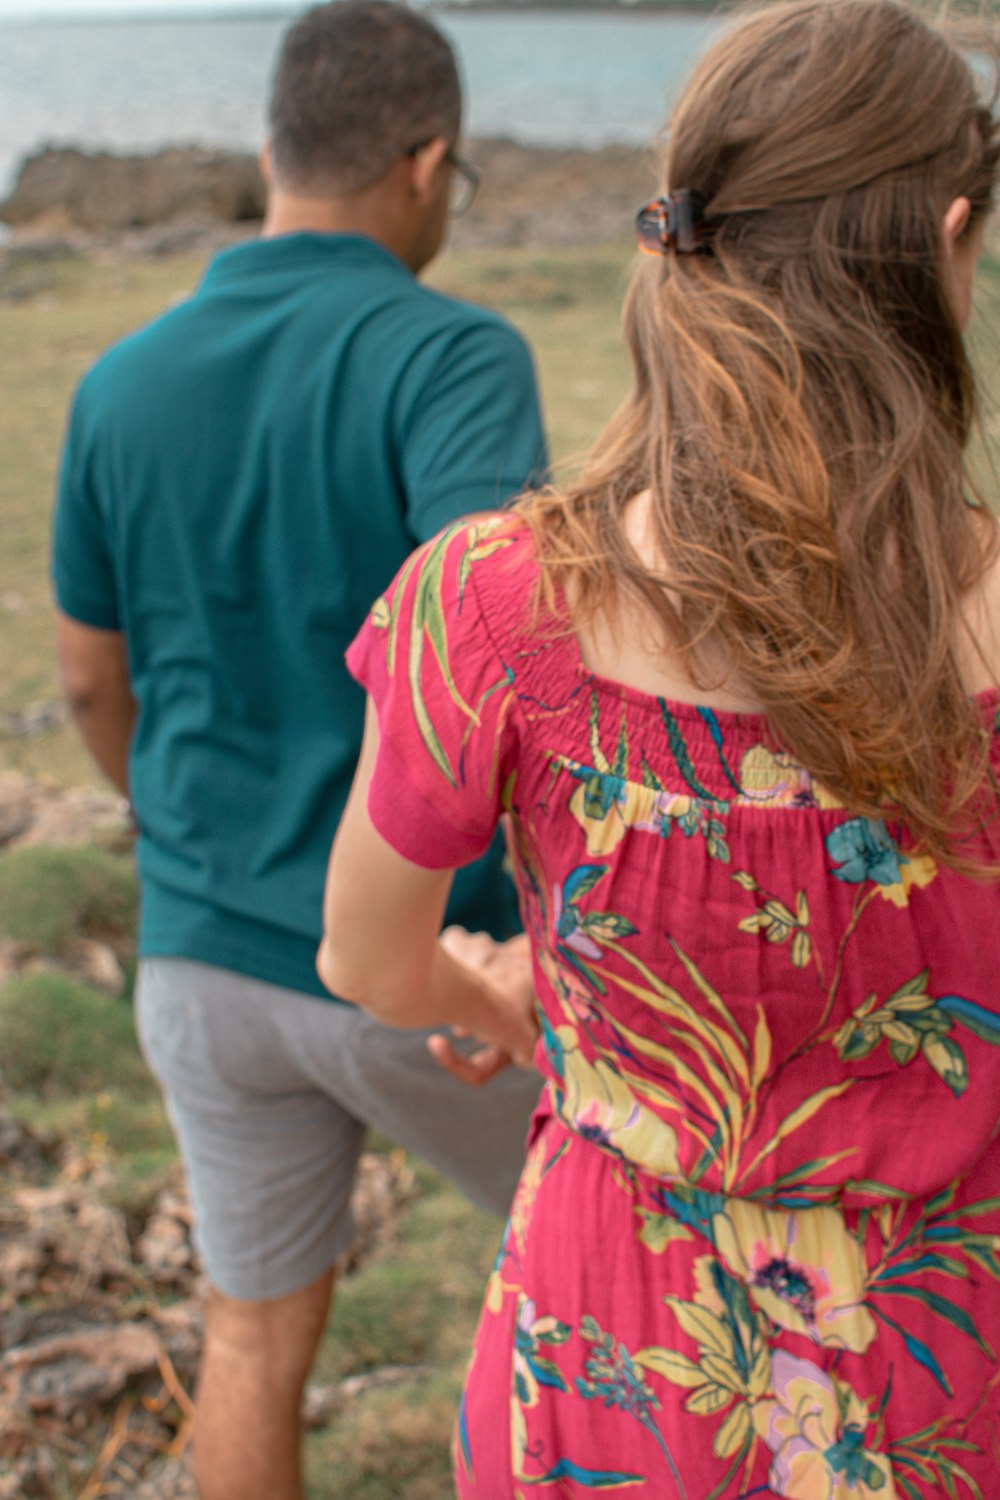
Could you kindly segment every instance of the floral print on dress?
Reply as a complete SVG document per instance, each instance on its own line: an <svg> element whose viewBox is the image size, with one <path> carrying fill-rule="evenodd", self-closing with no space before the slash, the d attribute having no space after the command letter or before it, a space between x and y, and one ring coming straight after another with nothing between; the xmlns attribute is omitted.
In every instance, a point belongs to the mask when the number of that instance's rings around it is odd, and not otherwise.
<svg viewBox="0 0 1000 1500"><path fill-rule="evenodd" d="M767 1494L797 1500L991 1500L1000 1461L1000 883L960 875L913 849L894 821L857 817L838 805L772 736L765 719L664 700L600 679L582 663L562 601L541 590L530 531L514 516L453 527L415 554L371 615L348 660L376 703L385 747L368 795L374 824L407 857L440 868L470 859L503 815L534 960L544 1089L518 1194L491 1274L456 1435L456 1477L461 1500L582 1497L612 1489L663 1500L743 1500ZM1000 835L992 824L981 830L981 859L1000 863ZM984 724L996 733L996 694L983 696Z"/></svg>

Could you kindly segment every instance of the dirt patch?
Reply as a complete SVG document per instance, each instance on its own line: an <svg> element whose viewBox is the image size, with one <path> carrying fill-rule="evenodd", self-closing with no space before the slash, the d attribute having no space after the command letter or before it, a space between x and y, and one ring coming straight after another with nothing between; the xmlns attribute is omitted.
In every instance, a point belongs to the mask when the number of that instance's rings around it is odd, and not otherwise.
<svg viewBox="0 0 1000 1500"><path fill-rule="evenodd" d="M84 789L64 789L35 780L19 772L0 770L0 849L14 849L40 844L79 845L96 843L105 848L127 848L132 841L127 802L113 793Z"/></svg>

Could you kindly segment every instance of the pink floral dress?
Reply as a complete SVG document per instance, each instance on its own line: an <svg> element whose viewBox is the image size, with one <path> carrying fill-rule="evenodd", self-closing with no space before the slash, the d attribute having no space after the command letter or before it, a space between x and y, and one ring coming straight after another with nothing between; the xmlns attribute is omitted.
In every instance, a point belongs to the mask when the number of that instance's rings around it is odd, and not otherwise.
<svg viewBox="0 0 1000 1500"><path fill-rule="evenodd" d="M500 1500L624 1490L659 1500L730 1500L762 1494L818 1500L989 1499L1000 1494L1000 884L966 879L901 846L899 830L840 809L772 739L764 719L666 701L596 677L584 667L565 619L532 612L538 573L529 532L515 516L449 529L410 559L354 644L348 662L377 704L383 741L368 804L376 828L404 856L427 868L455 867L483 852L501 815L508 814L515 872L533 952L542 1035L536 1059L545 1082L521 1182L488 1288L455 1439L458 1494ZM983 832L983 852L1000 862L1000 832ZM996 748L996 695L980 700Z"/></svg>

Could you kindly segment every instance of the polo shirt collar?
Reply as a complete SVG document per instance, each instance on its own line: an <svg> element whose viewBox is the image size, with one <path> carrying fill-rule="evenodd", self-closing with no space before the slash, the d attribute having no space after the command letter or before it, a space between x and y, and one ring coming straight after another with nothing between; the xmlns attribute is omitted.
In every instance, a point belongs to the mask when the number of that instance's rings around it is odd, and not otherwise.
<svg viewBox="0 0 1000 1500"><path fill-rule="evenodd" d="M391 250L370 237L356 233L301 231L294 233L263 237L221 251L209 262L201 283L203 287L220 280L245 277L275 271L285 274L294 270L328 269L335 265L380 265L412 278L412 273Z"/></svg>

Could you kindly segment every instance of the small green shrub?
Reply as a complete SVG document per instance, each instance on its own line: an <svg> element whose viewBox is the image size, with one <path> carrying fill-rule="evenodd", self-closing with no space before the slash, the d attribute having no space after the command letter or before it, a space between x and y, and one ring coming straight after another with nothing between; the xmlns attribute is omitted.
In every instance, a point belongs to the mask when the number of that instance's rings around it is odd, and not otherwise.
<svg viewBox="0 0 1000 1500"><path fill-rule="evenodd" d="M137 919L138 901L136 876L131 861L91 846L69 847L38 845L0 854L0 936L25 943L40 953L59 954L78 936L125 940L132 934Z"/></svg>
<svg viewBox="0 0 1000 1500"><path fill-rule="evenodd" d="M16 1092L28 1091L47 1097L68 1097L113 1088L118 1093L145 1093L153 1087L135 1037L131 1006L60 974L43 972L18 975L0 987L0 1072L9 1088Z"/></svg>

